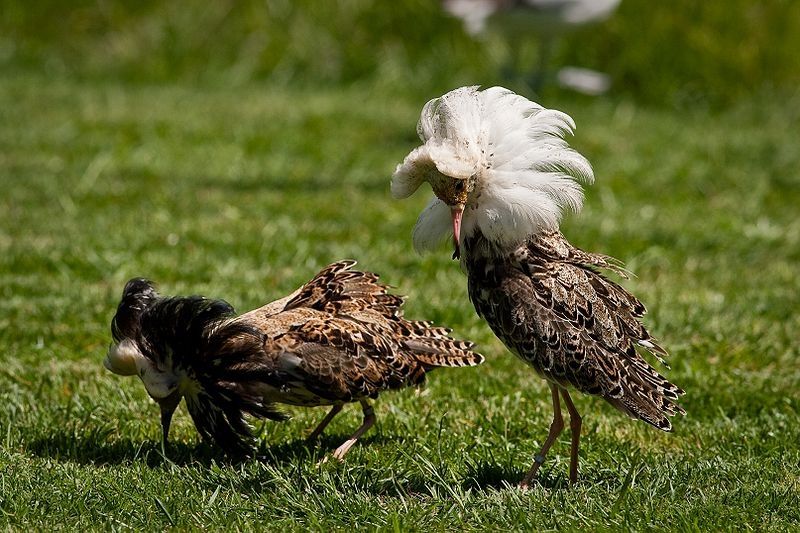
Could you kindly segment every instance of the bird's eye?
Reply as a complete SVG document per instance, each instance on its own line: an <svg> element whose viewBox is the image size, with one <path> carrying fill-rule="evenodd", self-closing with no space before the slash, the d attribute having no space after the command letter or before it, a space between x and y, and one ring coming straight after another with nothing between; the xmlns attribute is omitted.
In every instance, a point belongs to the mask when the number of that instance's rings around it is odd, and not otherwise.
<svg viewBox="0 0 800 533"><path fill-rule="evenodd" d="M464 185L464 181L462 180L456 180L455 185L455 189L457 193L459 193L463 191Z"/></svg>

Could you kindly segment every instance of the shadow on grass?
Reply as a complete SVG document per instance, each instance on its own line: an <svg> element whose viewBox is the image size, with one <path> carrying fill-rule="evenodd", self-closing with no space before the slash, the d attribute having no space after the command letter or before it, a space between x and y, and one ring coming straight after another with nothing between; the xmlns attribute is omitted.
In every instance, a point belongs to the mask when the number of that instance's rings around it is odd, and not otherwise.
<svg viewBox="0 0 800 533"><path fill-rule="evenodd" d="M275 445L261 439L251 456L228 456L217 448L202 442L194 444L171 440L162 454L161 442L152 440L136 441L125 438L112 440L101 434L76 435L72 432L61 430L27 443L26 450L33 455L68 462L83 464L103 465L142 462L151 467L159 467L169 463L179 466L198 465L209 467L213 464L238 464L253 461L274 465L279 465L304 461L319 461L347 439L346 435L324 436L314 442L298 439ZM358 445L367 445L376 440L382 440L378 435L360 439Z"/></svg>
<svg viewBox="0 0 800 533"><path fill-rule="evenodd" d="M474 463L467 461L467 475L461 487L466 490L480 491L488 489L500 490L517 486L528 472L529 464L511 465L507 464L503 465L485 461ZM568 480L568 465L558 461L549 461L544 464L537 477L531 484L532 487L540 487L550 490L568 490L572 488ZM578 484L585 483L592 485L607 485L612 486L621 481L625 477L625 473L605 468L599 470L586 467L579 471Z"/></svg>
<svg viewBox="0 0 800 533"><path fill-rule="evenodd" d="M313 443L299 438L273 445L266 439L260 439L252 457L230 457L206 443L171 442L163 455L160 442L152 440L137 441L126 438L113 439L107 435L93 434L79 435L63 430L28 442L25 447L28 454L61 462L100 466L121 464L145 466L152 469L187 468L237 467L251 463L271 466L286 472L286 476L276 476L274 469L250 468L237 469L224 479L242 493L257 495L284 490L286 481L275 481L283 477L299 490L306 490L317 482L340 492L359 490L376 496L392 498L458 498L466 491L477 492L514 490L527 471L527 465L501 464L491 460L467 461L466 472L455 472L452 465L432 461L420 455L414 462L378 479L368 466L358 463L357 457L348 457L341 466L330 454L350 436L343 434L325 435ZM570 490L566 471L560 462L544 466L532 488L540 487L548 491ZM621 479L606 469L582 472L580 483L616 485ZM358 441L356 447L380 446L393 438L372 435ZM219 484L217 475L211 475L206 482L204 477L196 481L214 488Z"/></svg>
<svg viewBox="0 0 800 533"><path fill-rule="evenodd" d="M467 463L468 470L466 478L462 484L462 488L477 491L482 491L488 489L495 489L500 490L517 486L527 473L527 469L516 466L494 464L487 462L482 462L477 464ZM538 486L551 490L569 489L566 477L545 467L531 485Z"/></svg>

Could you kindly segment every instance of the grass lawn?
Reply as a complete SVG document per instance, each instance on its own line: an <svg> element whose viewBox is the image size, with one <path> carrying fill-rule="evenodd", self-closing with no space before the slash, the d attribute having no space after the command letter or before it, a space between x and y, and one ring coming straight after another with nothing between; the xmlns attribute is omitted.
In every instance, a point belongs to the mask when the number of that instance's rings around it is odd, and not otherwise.
<svg viewBox="0 0 800 533"><path fill-rule="evenodd" d="M800 97L768 93L717 113L652 109L624 101L555 100L542 103L568 111L579 123L574 145L593 161L598 182L587 190L586 209L565 222L564 231L576 245L620 257L639 277L624 283L649 305L648 325L672 354L669 378L686 389L686 417L676 419L674 434L663 434L627 419L600 400L577 399L584 418L580 484L567 488L569 432L554 445L537 486L526 492L515 488L544 440L552 412L545 383L507 352L475 314L467 298L465 279L446 249L424 258L413 253L409 233L428 193L398 203L388 196L392 168L417 143L414 128L423 100L376 85L297 91L257 83L226 87L74 80L21 70L0 80L0 524L10 529L93 528L299 529L370 528L405 530L518 529L759 529L783 531L800 528L800 365L797 340L800 329L800 145L796 142ZM346 409L315 448L302 440L326 411L292 409L290 422L259 424L261 459L231 465L202 445L183 406L177 412L166 458L160 454L158 412L139 381L110 375L100 364L110 340L109 323L126 279L148 275L168 294L198 293L227 299L241 312L288 293L328 262L352 257L409 296L406 316L433 319L478 342L488 361L482 368L436 371L425 390L384 394L377 403L378 424L341 464L318 462L360 423L358 406Z"/></svg>

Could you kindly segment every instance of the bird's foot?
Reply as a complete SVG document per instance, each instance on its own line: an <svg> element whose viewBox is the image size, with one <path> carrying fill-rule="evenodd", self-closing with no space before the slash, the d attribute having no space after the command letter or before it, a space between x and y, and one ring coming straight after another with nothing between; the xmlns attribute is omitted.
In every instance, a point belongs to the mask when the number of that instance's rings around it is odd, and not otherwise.
<svg viewBox="0 0 800 533"><path fill-rule="evenodd" d="M344 458L347 453L356 441L355 439L350 439L343 444L330 454L326 454L316 465L321 466L328 462L330 458L333 458L340 463L344 463Z"/></svg>
<svg viewBox="0 0 800 533"><path fill-rule="evenodd" d="M524 479L519 482L518 487L522 490L529 490L536 477L535 475L527 474Z"/></svg>
<svg viewBox="0 0 800 533"><path fill-rule="evenodd" d="M357 441L357 439L350 438L346 441L333 452L332 456L340 462L343 462L345 456Z"/></svg>

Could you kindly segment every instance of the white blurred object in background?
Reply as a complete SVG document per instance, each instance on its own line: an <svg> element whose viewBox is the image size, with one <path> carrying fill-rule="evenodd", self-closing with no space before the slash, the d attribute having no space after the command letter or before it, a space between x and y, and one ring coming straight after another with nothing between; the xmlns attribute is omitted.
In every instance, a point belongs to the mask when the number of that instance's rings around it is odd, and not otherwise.
<svg viewBox="0 0 800 533"><path fill-rule="evenodd" d="M462 20L468 33L478 38L489 30L499 32L508 40L514 59L519 52L523 40L532 34L539 39L539 60L537 68L529 77L528 82L534 90L539 90L546 80L547 69L555 40L575 29L604 20L610 16L619 5L620 0L441 0L445 11ZM559 84L585 94L596 95L607 91L611 83L609 77L605 74L587 69L566 66L554 76Z"/></svg>

